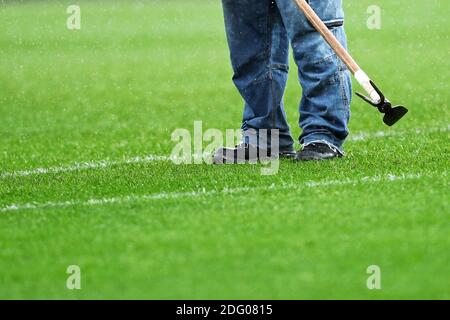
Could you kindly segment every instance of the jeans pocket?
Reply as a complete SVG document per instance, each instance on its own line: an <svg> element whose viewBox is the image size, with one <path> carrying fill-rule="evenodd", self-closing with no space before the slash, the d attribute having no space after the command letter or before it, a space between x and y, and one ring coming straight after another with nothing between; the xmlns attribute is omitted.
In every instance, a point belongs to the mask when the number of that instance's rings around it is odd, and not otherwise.
<svg viewBox="0 0 450 320"><path fill-rule="evenodd" d="M329 29L342 26L344 23L344 14L342 4L342 0L307 0L307 1L316 13Z"/></svg>

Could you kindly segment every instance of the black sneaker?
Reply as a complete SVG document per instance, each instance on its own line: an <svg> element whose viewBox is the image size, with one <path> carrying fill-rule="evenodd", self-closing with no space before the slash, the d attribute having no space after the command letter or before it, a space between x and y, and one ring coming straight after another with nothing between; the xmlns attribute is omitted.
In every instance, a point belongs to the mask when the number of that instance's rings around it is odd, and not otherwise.
<svg viewBox="0 0 450 320"><path fill-rule="evenodd" d="M246 143L241 143L234 148L219 148L213 156L213 164L239 164L249 162L256 162L259 160L266 160L276 159L277 157L284 158L295 158L295 152L293 147L287 148L280 150L278 155L273 155L271 149L264 149L253 146Z"/></svg>
<svg viewBox="0 0 450 320"><path fill-rule="evenodd" d="M303 148L295 155L295 160L299 161L322 160L327 160L343 156L343 153L335 147L329 144L320 142L314 142L303 146Z"/></svg>

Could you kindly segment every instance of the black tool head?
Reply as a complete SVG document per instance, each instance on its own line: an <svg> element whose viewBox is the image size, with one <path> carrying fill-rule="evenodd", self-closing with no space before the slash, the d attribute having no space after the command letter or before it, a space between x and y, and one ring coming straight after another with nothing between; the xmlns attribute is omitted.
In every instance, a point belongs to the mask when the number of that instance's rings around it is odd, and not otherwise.
<svg viewBox="0 0 450 320"><path fill-rule="evenodd" d="M386 125L391 126L393 125L403 117L408 111L409 110L402 106L395 106L397 107L393 107L386 111L384 117L383 116L383 121Z"/></svg>
<svg viewBox="0 0 450 320"><path fill-rule="evenodd" d="M371 80L370 82L371 84L376 91L380 95L380 100L378 103L374 103L371 99L359 93L356 93L358 96L371 105L377 108L380 112L384 114L383 121L386 125L391 126L400 120L408 111L408 109L401 105L393 107L390 101L386 99L384 95L378 87Z"/></svg>

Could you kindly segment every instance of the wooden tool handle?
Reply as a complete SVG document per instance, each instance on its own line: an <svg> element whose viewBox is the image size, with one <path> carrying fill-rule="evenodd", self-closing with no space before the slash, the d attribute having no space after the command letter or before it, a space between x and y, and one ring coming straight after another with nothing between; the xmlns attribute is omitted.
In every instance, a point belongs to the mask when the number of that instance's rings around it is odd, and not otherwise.
<svg viewBox="0 0 450 320"><path fill-rule="evenodd" d="M337 39L311 7L305 0L294 0L298 6L302 11L310 22L332 48L353 74L354 74L361 69L355 61Z"/></svg>
<svg viewBox="0 0 450 320"><path fill-rule="evenodd" d="M305 0L294 0L297 5L317 31L318 31L333 50L353 74L356 79L369 95L374 102L379 102L381 98L371 84L370 79L364 71L359 66L352 57L337 39L311 7Z"/></svg>

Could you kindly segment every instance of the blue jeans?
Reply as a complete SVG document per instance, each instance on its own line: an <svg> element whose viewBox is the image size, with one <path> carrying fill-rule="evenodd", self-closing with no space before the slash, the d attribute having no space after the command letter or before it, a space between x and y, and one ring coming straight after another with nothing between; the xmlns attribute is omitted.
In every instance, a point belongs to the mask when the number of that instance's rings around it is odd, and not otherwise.
<svg viewBox="0 0 450 320"><path fill-rule="evenodd" d="M348 135L348 123L350 115L351 90L351 79L349 71L328 45L315 30L292 0L222 0L226 30L234 74L233 80L245 102L242 128L245 138L247 132L257 133L259 129L279 129L279 150L291 148L294 144L283 107L283 98L289 70L288 61L290 43L292 47L294 59L298 67L299 80L303 90L299 109L300 115L299 125L302 129L300 144L306 144L317 141L323 141L333 145L341 150L344 141ZM346 37L343 25L344 17L341 0L309 0L310 5L345 47Z"/></svg>

